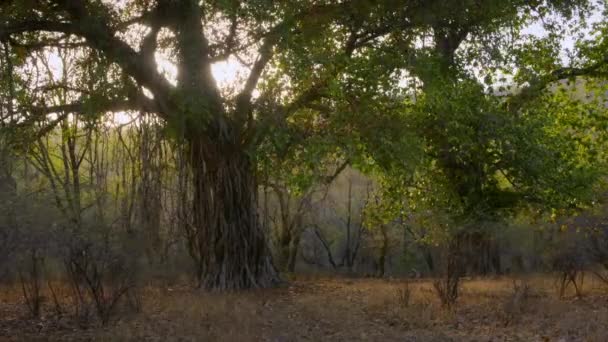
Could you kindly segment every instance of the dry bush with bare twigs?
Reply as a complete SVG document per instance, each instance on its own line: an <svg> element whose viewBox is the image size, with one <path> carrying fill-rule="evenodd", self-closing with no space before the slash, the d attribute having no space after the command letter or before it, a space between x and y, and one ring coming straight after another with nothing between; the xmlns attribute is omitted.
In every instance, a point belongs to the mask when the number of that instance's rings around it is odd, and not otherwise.
<svg viewBox="0 0 608 342"><path fill-rule="evenodd" d="M507 296L502 306L503 310L504 317L503 317L505 326L509 325L513 323L520 318L527 304L527 301L530 295L531 288L529 283L522 281L513 280L513 286L512 291Z"/></svg>
<svg viewBox="0 0 608 342"><path fill-rule="evenodd" d="M71 286L76 312L81 318L88 318L90 308L94 307L96 313L102 324L106 325L115 312L120 301L128 297L136 298L137 285L136 270L134 264L127 261L127 257L110 248L109 244L101 245L82 240L73 242L65 259L66 272Z"/></svg>
<svg viewBox="0 0 608 342"><path fill-rule="evenodd" d="M405 308L409 307L409 306L411 302L412 293L412 289L410 287L409 282L407 282L402 286L397 288L396 291L396 298L398 306Z"/></svg>
<svg viewBox="0 0 608 342"><path fill-rule="evenodd" d="M45 299L42 294L43 278L45 258L44 254L39 249L33 248L27 252L28 257L24 267L19 270L19 277L26 306L33 317L39 317L40 315L42 303Z"/></svg>
<svg viewBox="0 0 608 342"><path fill-rule="evenodd" d="M451 308L455 305L459 295L460 286L461 279L464 274L463 262L459 247L456 242L452 242L445 253L445 264L443 273L433 281L433 287L441 303L444 308Z"/></svg>

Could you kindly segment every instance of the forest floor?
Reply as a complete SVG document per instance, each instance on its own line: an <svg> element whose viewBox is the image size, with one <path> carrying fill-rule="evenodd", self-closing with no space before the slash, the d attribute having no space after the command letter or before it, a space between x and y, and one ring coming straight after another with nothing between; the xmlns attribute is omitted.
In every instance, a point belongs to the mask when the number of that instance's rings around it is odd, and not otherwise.
<svg viewBox="0 0 608 342"><path fill-rule="evenodd" d="M570 298L557 299L555 278L538 276L526 279L530 287L529 296L520 300L515 299L512 278L484 279L470 279L463 281L458 304L452 310L442 309L429 280L406 281L402 280L352 279L347 278L295 280L280 288L229 294L206 293L184 286L147 286L141 290L141 311L137 313L122 312L106 328L94 323L82 328L71 316L54 313L50 302L45 305L41 319L27 318L28 312L20 294L19 286L0 288L0 341L266 341L608 341L608 289L591 280L585 280L584 295L581 299Z"/></svg>

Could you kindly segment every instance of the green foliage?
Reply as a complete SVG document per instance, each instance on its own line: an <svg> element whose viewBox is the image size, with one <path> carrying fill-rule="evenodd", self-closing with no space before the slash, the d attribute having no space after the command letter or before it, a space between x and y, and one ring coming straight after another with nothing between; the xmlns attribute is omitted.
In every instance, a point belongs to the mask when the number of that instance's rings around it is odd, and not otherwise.
<svg viewBox="0 0 608 342"><path fill-rule="evenodd" d="M385 167L379 174L382 200L387 203L377 206L376 221L392 222L406 218L424 228L426 239L440 241L444 233L452 234L462 229L478 229L482 222L505 219L531 207L545 211L568 209L573 210L585 208L596 201L603 188L606 169L606 135L603 129L606 119L604 88L592 79L578 79L570 87L547 83L537 88L539 77L546 77L561 66L559 41L553 32L560 32L561 27L552 27L546 39L532 39L517 32L532 15L526 12L522 16L516 11L502 18L499 25L486 23L482 14L477 18L481 24L474 29L467 28L472 36L462 43L462 49L455 53L453 62L438 45L420 49L415 54L415 62L408 68L424 83L412 101L408 100L401 110L405 130L414 135L424 151L423 157L417 158L413 168ZM500 75L499 70L513 69L517 71L512 80L526 87L532 82L534 86L524 105L515 110L507 105L513 99L522 96L517 92L495 96L483 85L494 85L491 74ZM486 34L500 40L489 47L499 46L489 68L481 71L491 79L479 80L477 71L486 55ZM566 18L575 13L562 4L553 3ZM502 24L511 28L510 34L497 34ZM517 39L508 49L504 42L508 39ZM549 6L546 14L557 15ZM501 83L509 82L507 78L500 76ZM427 233L433 231L439 233L433 237ZM402 150L412 146L402 145Z"/></svg>
<svg viewBox="0 0 608 342"><path fill-rule="evenodd" d="M160 73L149 79L137 70L146 62L140 49L129 56L129 46L143 47L148 28L132 27L124 32L120 25L154 9L153 1L126 1L124 7L107 5L101 1L86 1L86 11L103 20L121 44L68 34L67 40L48 32L19 32L7 51L2 74L13 76L0 78L0 97L25 113L20 136L42 132L40 121L27 109L75 102L83 106L79 112L92 124L115 102L142 98L144 87L155 96L151 100L164 124L165 134L177 140L189 138L245 150L255 162L259 179L279 181L297 196L318 184L345 162L373 177L379 184L378 201L367 210L370 228L406 221L428 228L419 238L430 241L443 239L450 232L482 222L495 222L528 210L575 210L591 205L602 190L606 167L607 128L606 91L608 27L605 21L594 25L592 35L578 40L569 65L565 65L561 36L583 33L594 2L581 0L431 1L249 1L211 0L200 3L200 22L204 24L205 56L187 56L178 36L197 37L200 32L181 32L182 16L167 12L167 22L159 19L161 33L154 41L155 49L178 68L177 85ZM242 64L253 65L265 59L260 45L270 41L268 65L262 65L260 82L246 95L218 89L210 74L212 60L252 54ZM24 19L70 21L66 13L43 1L10 1L0 6L7 23ZM38 92L39 84L28 78L34 68L42 68L51 53L70 60L73 68L48 84L62 89ZM44 48L42 54L30 45L37 43L51 43L56 40L85 46L64 49ZM544 38L525 34L525 28L534 23L546 31ZM179 79L185 75L198 75L195 86ZM241 114L236 109L248 94L251 99ZM196 70L185 70L187 63L203 60ZM82 30L95 26L93 21L83 24Z"/></svg>

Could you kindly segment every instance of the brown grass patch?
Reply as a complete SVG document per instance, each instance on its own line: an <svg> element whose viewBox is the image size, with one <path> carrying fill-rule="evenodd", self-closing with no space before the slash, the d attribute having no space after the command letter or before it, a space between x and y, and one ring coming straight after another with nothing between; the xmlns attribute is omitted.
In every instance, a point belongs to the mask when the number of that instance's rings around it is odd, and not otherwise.
<svg viewBox="0 0 608 342"><path fill-rule="evenodd" d="M429 279L416 281L336 278L297 280L282 288L227 294L207 293L184 286L147 285L141 289L142 309L140 313L121 311L117 318L108 328L93 324L83 330L68 316L56 315L47 287L41 319L28 319L19 286L4 286L0 288L0 335L8 340L87 340L230 341L317 341L321 340L344 341L380 341L511 340L557 340L608 341L605 325L608 320L608 299L605 288L589 279L585 286L585 296L579 301L571 296L565 300L558 300L552 276L534 276L525 279L528 291L515 310L510 311L509 323L505 324L506 304L516 296L512 278L488 279L468 279L463 281L461 295L456 306L450 309L443 309ZM70 302L64 285L54 284L63 306L69 307Z"/></svg>

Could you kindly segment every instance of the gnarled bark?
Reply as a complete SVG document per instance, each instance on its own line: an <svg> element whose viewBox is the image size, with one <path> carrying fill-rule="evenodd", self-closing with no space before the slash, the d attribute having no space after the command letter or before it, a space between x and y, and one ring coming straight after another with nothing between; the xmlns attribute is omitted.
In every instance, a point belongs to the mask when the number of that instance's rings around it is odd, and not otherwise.
<svg viewBox="0 0 608 342"><path fill-rule="evenodd" d="M220 145L194 139L189 142L188 156L192 170L193 184L192 224L189 245L191 254L197 262L198 272L201 287L214 290L233 290L275 286L280 279L273 264L264 230L260 224L257 213L257 187L253 163L249 156L239 147L228 143Z"/></svg>

